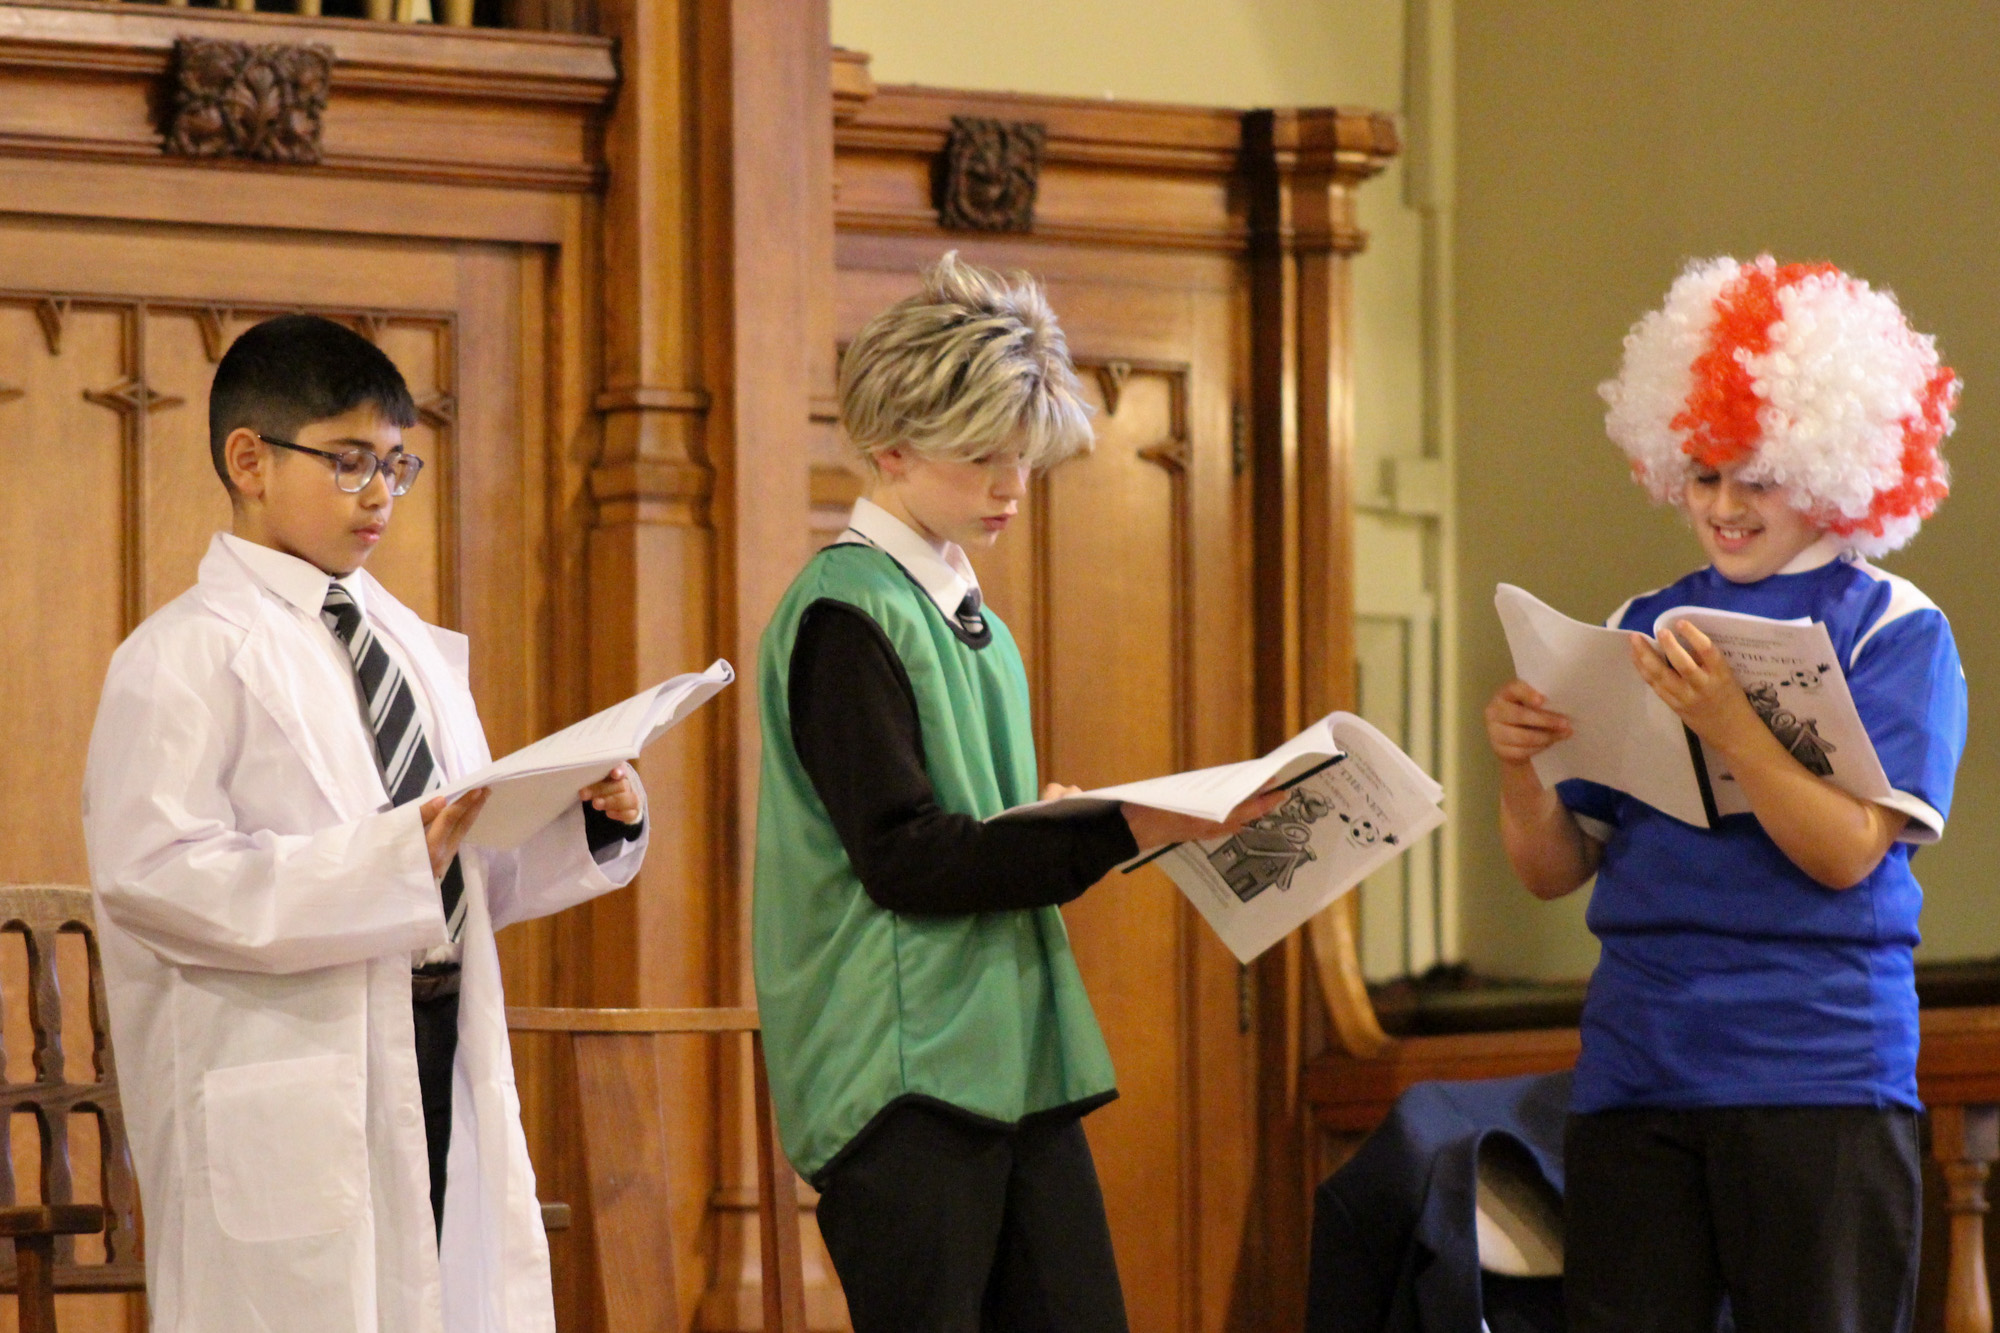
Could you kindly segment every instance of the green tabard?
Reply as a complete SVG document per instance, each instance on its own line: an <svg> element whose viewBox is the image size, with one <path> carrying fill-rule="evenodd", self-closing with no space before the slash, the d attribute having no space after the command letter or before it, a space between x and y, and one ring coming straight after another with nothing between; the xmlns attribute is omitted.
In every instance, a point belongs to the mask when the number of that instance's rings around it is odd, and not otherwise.
<svg viewBox="0 0 2000 1333"><path fill-rule="evenodd" d="M1056 907L927 917L882 910L865 893L793 746L788 691L790 662L802 614L821 599L849 604L878 624L899 657L915 694L926 766L941 809L983 818L1037 797L1037 778L1024 667L1009 630L987 609L992 642L977 651L957 638L938 608L885 552L852 543L824 550L793 582L762 639L758 675L763 742L753 917L756 986L778 1123L786 1152L799 1172L811 1180L889 1104L907 1096L935 1099L1001 1125L1069 1105L1103 1100L1114 1092L1113 1070Z"/></svg>

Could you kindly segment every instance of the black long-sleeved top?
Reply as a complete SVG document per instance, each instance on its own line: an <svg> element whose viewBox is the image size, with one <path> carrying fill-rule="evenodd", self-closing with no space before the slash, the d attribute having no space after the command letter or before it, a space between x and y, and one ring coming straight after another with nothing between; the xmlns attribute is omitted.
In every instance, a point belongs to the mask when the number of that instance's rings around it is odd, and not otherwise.
<svg viewBox="0 0 2000 1333"><path fill-rule="evenodd" d="M644 815L635 823L627 824L585 802L583 809L587 846L594 856L618 842L637 840L644 832L646 823Z"/></svg>
<svg viewBox="0 0 2000 1333"><path fill-rule="evenodd" d="M865 612L842 602L822 600L807 608L800 623L789 668L788 695L794 746L864 889L879 907L911 914L949 914L1033 908L1070 902L1138 849L1119 807L1076 817L988 824L974 817L940 809L925 762L915 691L885 634Z"/></svg>

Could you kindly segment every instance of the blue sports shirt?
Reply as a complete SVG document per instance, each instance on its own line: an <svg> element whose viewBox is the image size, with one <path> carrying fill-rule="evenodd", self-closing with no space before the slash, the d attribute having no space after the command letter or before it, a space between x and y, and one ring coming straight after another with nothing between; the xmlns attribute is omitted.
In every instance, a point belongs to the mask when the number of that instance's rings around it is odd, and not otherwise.
<svg viewBox="0 0 2000 1333"><path fill-rule="evenodd" d="M1614 789L1577 780L1559 784L1560 798L1604 853L1586 920L1603 947L1586 999L1573 1109L1585 1113L1615 1108L1817 1104L1917 1107L1918 1012L1912 963L1922 896L1909 864L1914 847L1941 835L1966 734L1966 686L1949 624L1933 602L1907 581L1822 544L1778 574L1750 584L1733 584L1709 567L1630 602L1607 623L1649 634L1659 613L1683 605L1824 623L1847 676L1852 697L1895 794L1883 803L1911 817L1901 838L1868 877L1848 890L1828 890L1792 864L1750 814L1726 816L1712 830L1692 827Z"/></svg>

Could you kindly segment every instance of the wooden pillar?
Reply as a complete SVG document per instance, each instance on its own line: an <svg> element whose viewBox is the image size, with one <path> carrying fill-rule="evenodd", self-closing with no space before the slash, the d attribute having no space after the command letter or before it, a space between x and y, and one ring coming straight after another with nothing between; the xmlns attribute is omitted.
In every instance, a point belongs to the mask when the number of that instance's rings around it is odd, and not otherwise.
<svg viewBox="0 0 2000 1333"><path fill-rule="evenodd" d="M1930 1117L1934 1156L1942 1170L1948 1191L1945 1207L1949 1223L1949 1258L1944 1317L1945 1333L1992 1333L1993 1320L1985 1255L1985 1216L1988 1211L1987 1186L1992 1163L2000 1156L2000 1107L1991 1106L1934 1105Z"/></svg>
<svg viewBox="0 0 2000 1333"><path fill-rule="evenodd" d="M602 382L589 498L592 508L585 563L589 703L598 707L720 655L737 664L740 683L651 751L642 771L652 795L652 851L636 891L598 900L568 960L569 1003L614 1006L694 1006L748 1002L748 886L757 763L755 646L771 607L805 556L807 392L805 306L813 147L827 137L829 56L824 5L771 0L605 0L605 32L618 40L622 85L606 134L607 185L603 208ZM755 1326L755 1229L744 1196L754 1197L756 1142L750 1130L751 1066L735 1043L720 1051L692 1042L660 1056L659 1093L668 1109L676 1252L657 1274L677 1273L680 1309L712 1308L711 1292L745 1283Z"/></svg>
<svg viewBox="0 0 2000 1333"><path fill-rule="evenodd" d="M1244 120L1244 145L1251 227L1251 379L1256 573L1258 740L1262 749L1278 744L1310 720L1354 703L1349 469L1352 446L1351 296L1348 265L1367 239L1355 222L1355 188L1383 167L1398 147L1392 119L1383 114L1325 109L1252 112ZM1307 1124L1297 1085L1307 1038L1307 949L1335 1030L1351 1053L1374 1056L1388 1045L1361 985L1352 894L1258 962L1261 1171L1258 1259L1269 1327L1295 1327L1303 1318L1309 1197Z"/></svg>
<svg viewBox="0 0 2000 1333"><path fill-rule="evenodd" d="M589 480L584 617L589 707L599 708L728 652L717 632L718 567L715 504L718 439L698 317L708 301L727 298L709 283L700 242L709 205L693 141L706 112L697 99L695 0L604 0L603 31L618 42L621 83L605 133L606 187L602 209L601 380L594 398L599 428ZM648 862L633 889L593 901L564 962L569 981L557 1001L590 1006L703 1006L729 997L715 966L719 886L728 880L726 794L731 753L731 691L653 748L640 767L651 796ZM707 1043L681 1043L661 1055L656 1071L666 1119L675 1249L650 1273L625 1273L627 1282L674 1282L672 1306L691 1311L706 1284L705 1224L717 1170L716 1054ZM564 1283L569 1294L590 1291L587 1274Z"/></svg>
<svg viewBox="0 0 2000 1333"><path fill-rule="evenodd" d="M726 760L716 774L721 861L715 902L713 948L721 1001L751 1005L750 908L760 741L755 676L758 642L772 609L809 554L809 446L814 302L831 282L814 264L831 241L831 49L825 0L698 0L697 17L702 269L709 284L701 309L715 482L717 640L743 673L727 702ZM755 1210L758 1152L753 1113L754 1069L741 1047L724 1050L717 1073L719 1178L711 1203L716 1255L697 1324L718 1331L763 1327L764 1298ZM776 1176L795 1192L790 1166L779 1161Z"/></svg>

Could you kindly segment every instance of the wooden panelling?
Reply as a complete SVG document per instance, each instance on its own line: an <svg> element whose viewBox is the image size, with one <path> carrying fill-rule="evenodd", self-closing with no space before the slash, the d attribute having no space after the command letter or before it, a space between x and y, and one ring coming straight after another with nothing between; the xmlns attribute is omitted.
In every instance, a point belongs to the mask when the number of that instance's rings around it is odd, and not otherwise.
<svg viewBox="0 0 2000 1333"><path fill-rule="evenodd" d="M9 189L0 228L0 380L0 424L24 457L46 451L45 476L65 498L10 526L3 559L7 665L32 684L0 705L10 745L0 765L0 866L8 879L85 879L74 795L105 661L126 627L188 585L208 537L229 514L206 454L206 385L223 347L251 321L289 309L314 309L360 327L402 366L423 411L408 440L431 464L419 488L397 505L395 532L371 567L422 614L472 633L474 687L493 747L501 753L579 715L587 703L577 623L587 596L574 550L590 515L583 475L597 447L591 398L599 389L596 294L585 287L598 237L589 189L602 177L597 122L614 86L608 41L405 30L194 11L86 6L0 6L0 143ZM329 169L201 165L162 159L150 109L176 33L332 42L338 55ZM591 972L589 934L560 918L508 930L499 943L512 997L531 1004L558 1001ZM526 1049L517 1070L525 1118L546 1190L573 1182L555 1110L564 1074L549 1052ZM65 1312L65 1329L124 1328L138 1308L106 1298ZM711 1185L698 1174L676 1182L698 1218ZM579 1262L570 1233L556 1233L558 1273Z"/></svg>
<svg viewBox="0 0 2000 1333"><path fill-rule="evenodd" d="M609 39L554 34L359 24L349 21L72 0L62 5L0 4L0 72L9 94L0 100L0 150L18 156L144 164L162 162L158 89L168 73L175 38L197 36L242 41L322 44L334 53L333 85L325 118L324 163L314 168L237 167L241 170L330 179L348 177L587 190L599 176L598 128L616 78ZM213 173L217 164L172 162L182 169Z"/></svg>
<svg viewBox="0 0 2000 1333"><path fill-rule="evenodd" d="M35 576L7 586L10 651L40 655L45 665L36 672L25 655L19 669L39 684L8 696L13 734L31 734L61 717L52 745L10 747L0 777L11 790L78 790L95 693L69 683L101 680L112 647L142 618L190 586L212 531L227 525L229 509L208 457L205 389L221 346L252 321L302 304L243 296L225 305L194 304L98 289L0 290L0 381L17 392L0 397L0 431L19 441L59 440L47 463L77 505L33 505L34 520L9 526L5 567ZM408 433L410 446L433 462L437 483L397 504L399 540L375 571L424 615L447 617L458 599L447 573L448 490L453 472L447 435L429 418ZM450 375L452 316L328 309L325 313L371 325L426 402ZM49 878L86 879L74 810L53 822L26 802L10 801L0 813L0 830L18 820L12 836L0 833L11 866ZM57 238L45 232L0 257L0 281L61 275L65 265L48 252ZM76 252L73 238L63 257L81 273L93 255ZM65 658L54 673L46 667L48 644ZM39 592L58 585L71 593L57 601Z"/></svg>
<svg viewBox="0 0 2000 1333"><path fill-rule="evenodd" d="M526 244L563 245L570 237L576 200L556 194L501 187L466 187L374 177L340 179L303 169L208 169L207 175L175 162L108 163L28 157L6 161L9 211L60 220L61 227L86 219L120 222L147 221L172 226L184 220L207 217L223 194L228 207L217 214L236 226L378 237L392 221L397 236L425 240L479 239ZM333 270L323 276L335 287L358 276Z"/></svg>
<svg viewBox="0 0 2000 1333"><path fill-rule="evenodd" d="M0 387L0 429L22 463L35 460L38 496L0 538L1 665L17 683L0 701L0 730L25 742L0 750L0 860L9 878L87 882L76 800L97 694L112 648L137 621L187 588L213 531L228 524L228 506L208 458L206 387L226 343L256 319L304 307L347 322L371 336L400 365L424 411L407 442L432 464L421 485L396 506L394 537L372 570L423 615L474 631L473 681L494 747L504 751L538 735L551 711L529 608L540 595L533 566L512 557L542 543L539 448L529 453L520 359L524 338L519 266L509 249L474 244L403 246L231 234L227 229L78 226L8 219L0 228ZM106 1296L75 1316L123 1328L126 1299ZM484 390L461 403L455 387L468 375ZM537 1084L538 1070L524 1069L524 1092ZM502 944L517 965L521 940Z"/></svg>
<svg viewBox="0 0 2000 1333"><path fill-rule="evenodd" d="M965 92L909 86L883 86L839 126L839 220L843 227L876 232L935 233L938 224L932 202L931 160L942 150L954 115L1042 123L1047 129L1034 231L1050 242L1128 244L1238 250L1244 243L1244 218L1231 190L1240 142L1240 114L1222 110Z"/></svg>

